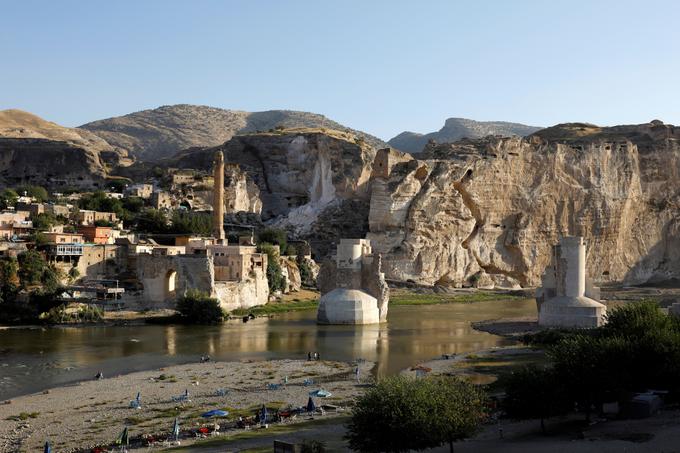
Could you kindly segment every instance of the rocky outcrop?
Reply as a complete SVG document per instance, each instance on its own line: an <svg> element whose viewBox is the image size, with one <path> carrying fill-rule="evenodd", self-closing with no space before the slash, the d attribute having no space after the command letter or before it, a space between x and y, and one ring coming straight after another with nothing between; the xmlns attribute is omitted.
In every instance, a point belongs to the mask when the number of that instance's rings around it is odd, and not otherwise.
<svg viewBox="0 0 680 453"><path fill-rule="evenodd" d="M320 219L339 211L339 216L344 216L348 209L362 205L360 225L365 223L370 193L369 183L375 151L361 139L345 132L313 129L290 129L282 131L237 136L218 148L193 149L180 153L168 165L184 168L209 169L210 157L218 149L223 151L227 163L236 166L247 175L241 206L261 206L261 218L275 226L287 228L300 237L316 236L314 232L322 229L315 227ZM251 183L255 188L248 188Z"/></svg>
<svg viewBox="0 0 680 453"><path fill-rule="evenodd" d="M0 110L0 180L7 185L26 183L40 184L52 187L69 186L93 188L101 184L107 175L107 167L113 167L132 163L125 152L110 145L102 139L87 131L63 127L26 112L18 110Z"/></svg>
<svg viewBox="0 0 680 453"><path fill-rule="evenodd" d="M260 112L248 112L193 105L173 105L132 113L127 115L96 121L80 126L80 128L94 133L114 145L126 150L141 160L156 160L169 157L182 150L192 147L212 147L220 145L234 136L240 134L271 130L275 128L290 128L311 127L347 131L362 138L368 144L375 147L386 146L381 140L368 134L350 129L321 115L312 113L286 110L276 110Z"/></svg>
<svg viewBox="0 0 680 453"><path fill-rule="evenodd" d="M64 142L41 139L0 138L0 179L3 184L11 186L27 183L44 185L50 187L76 187L89 188L102 186L106 173L105 169L98 155L90 150L86 149Z"/></svg>
<svg viewBox="0 0 680 453"><path fill-rule="evenodd" d="M633 283L676 278L680 275L680 208L677 199L680 188L680 129L657 122L647 124L606 128L583 124L569 124L543 130L527 138L504 138L494 137L427 146L420 161L390 150L379 153L375 161L392 162L384 174L374 173L369 219L369 235L374 251L383 254L383 268L388 278L454 286L471 285L481 281L487 284L532 286L538 284L541 272L549 264L551 247L564 235L583 235L588 244L587 271L597 282L618 281Z"/></svg>
<svg viewBox="0 0 680 453"><path fill-rule="evenodd" d="M399 150L411 153L420 153L428 142L432 140L437 143L449 143L454 142L463 138L481 138L489 135L512 136L525 136L535 132L540 129L539 127L529 126L523 124L497 121L491 122L476 121L463 118L450 118L445 121L445 125L439 131L425 134L410 132L403 132L388 141L389 145Z"/></svg>

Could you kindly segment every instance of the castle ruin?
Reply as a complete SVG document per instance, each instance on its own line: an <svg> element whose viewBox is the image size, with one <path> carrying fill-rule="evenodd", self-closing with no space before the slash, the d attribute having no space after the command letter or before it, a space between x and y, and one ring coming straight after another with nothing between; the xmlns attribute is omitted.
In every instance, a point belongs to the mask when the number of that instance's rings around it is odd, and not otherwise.
<svg viewBox="0 0 680 453"><path fill-rule="evenodd" d="M366 239L341 239L335 255L322 266L317 282L321 295L317 316L317 322L321 324L372 324L386 321L389 297L389 289L386 283L382 269L381 255L372 253L370 241Z"/></svg>

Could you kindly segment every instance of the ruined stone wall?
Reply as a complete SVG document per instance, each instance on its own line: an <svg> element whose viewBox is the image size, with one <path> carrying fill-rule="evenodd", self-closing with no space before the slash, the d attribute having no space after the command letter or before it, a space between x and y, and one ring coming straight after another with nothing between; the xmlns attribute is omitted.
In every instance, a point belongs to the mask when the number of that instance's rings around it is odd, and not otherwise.
<svg viewBox="0 0 680 453"><path fill-rule="evenodd" d="M181 296L189 289L196 289L217 298L224 309L231 310L265 304L268 300L268 286L266 275L263 270L257 269L248 273L242 281L234 282L215 281L214 268L212 258L205 255L183 255L165 256L140 254L137 258L137 276L143 286L143 298L151 304L168 308L174 308L176 299ZM168 292L168 280L175 271L175 290Z"/></svg>
<svg viewBox="0 0 680 453"><path fill-rule="evenodd" d="M263 305L268 302L269 292L267 279L263 271L259 270L254 270L244 281L238 282L215 282L213 295L220 300L222 308L228 311L240 308L248 308L259 305Z"/></svg>

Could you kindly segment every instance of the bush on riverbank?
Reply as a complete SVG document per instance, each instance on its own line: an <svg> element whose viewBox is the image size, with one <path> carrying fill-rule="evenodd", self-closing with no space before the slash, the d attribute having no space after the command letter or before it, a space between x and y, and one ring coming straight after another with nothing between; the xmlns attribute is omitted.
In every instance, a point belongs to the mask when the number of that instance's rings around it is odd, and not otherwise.
<svg viewBox="0 0 680 453"><path fill-rule="evenodd" d="M442 376L413 379L402 376L387 377L358 398L347 428L348 432L346 437L352 450L370 452L402 452L432 448L448 443L453 451L453 442L469 437L476 432L483 418L486 398L484 392L477 387L460 379Z"/></svg>
<svg viewBox="0 0 680 453"><path fill-rule="evenodd" d="M193 324L217 324L223 322L224 314L217 299L211 297L207 294L197 290L191 289L177 301L176 310L180 313L182 322Z"/></svg>
<svg viewBox="0 0 680 453"><path fill-rule="evenodd" d="M50 324L90 323L100 322L103 318L103 311L99 308L95 306L86 305L78 307L75 309L69 309L68 304L63 304L39 315L41 320Z"/></svg>

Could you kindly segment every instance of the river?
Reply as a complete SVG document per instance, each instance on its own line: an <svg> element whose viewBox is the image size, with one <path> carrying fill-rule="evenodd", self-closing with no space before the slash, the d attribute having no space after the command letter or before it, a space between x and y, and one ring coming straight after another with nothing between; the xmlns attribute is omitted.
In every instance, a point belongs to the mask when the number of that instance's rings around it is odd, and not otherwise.
<svg viewBox="0 0 680 453"><path fill-rule="evenodd" d="M148 325L34 328L9 328L0 330L0 400L90 378L100 371L109 376L200 360L200 355L209 354L213 359L228 361L251 359L305 358L309 351L319 352L321 359L349 361L360 357L377 363L376 374L381 375L393 373L422 361L448 353L463 353L508 344L509 340L472 329L471 322L496 318L535 315L536 307L534 300L512 300L436 305L391 307L386 324L367 326L320 326L315 323L316 311L284 313L273 318L258 318L247 322L231 321L219 326L170 326Z"/></svg>

